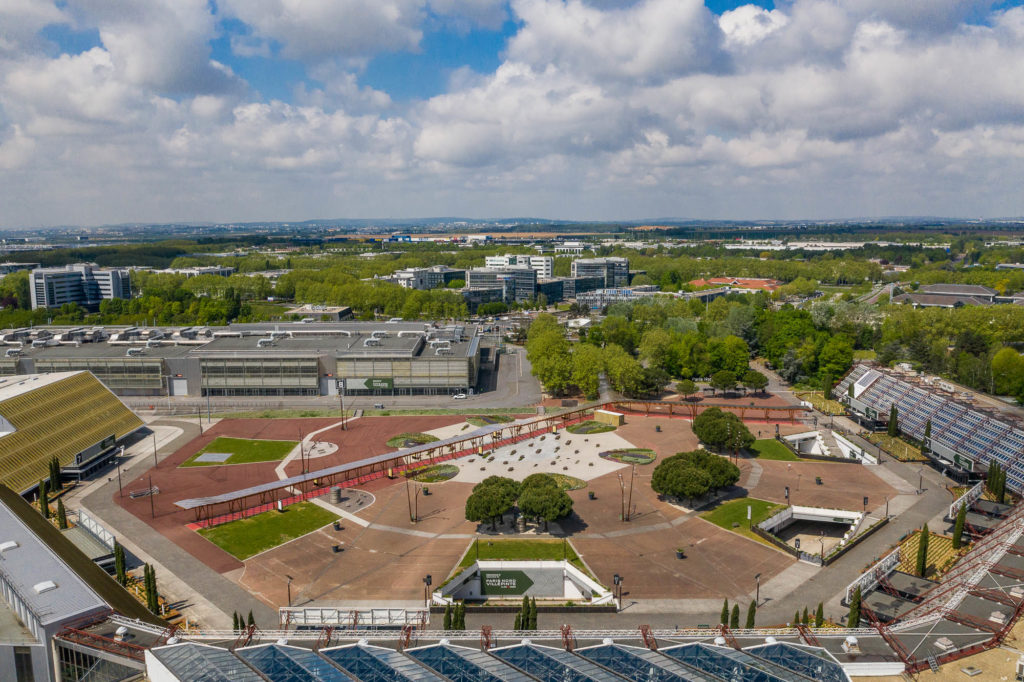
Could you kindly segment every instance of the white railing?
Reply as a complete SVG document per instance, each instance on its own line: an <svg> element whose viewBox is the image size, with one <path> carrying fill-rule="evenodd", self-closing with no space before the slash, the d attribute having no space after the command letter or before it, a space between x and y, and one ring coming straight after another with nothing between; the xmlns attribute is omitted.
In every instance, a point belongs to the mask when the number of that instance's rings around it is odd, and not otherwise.
<svg viewBox="0 0 1024 682"><path fill-rule="evenodd" d="M955 519L959 511L960 506L965 505L969 507L983 495L984 489L984 481L979 481L978 483L950 505L946 518L951 520Z"/></svg>
<svg viewBox="0 0 1024 682"><path fill-rule="evenodd" d="M848 604L851 599L856 589L860 586L862 594L866 593L876 585L878 584L877 571L881 571L886 576L894 570L899 565L900 559L900 549L897 547L847 586L845 595L845 599Z"/></svg>
<svg viewBox="0 0 1024 682"><path fill-rule="evenodd" d="M83 508L78 510L78 524L92 535L101 543L113 551L116 543L116 537L105 528Z"/></svg>
<svg viewBox="0 0 1024 682"><path fill-rule="evenodd" d="M391 627L429 623L430 617L429 610L425 608L383 608L349 607L283 607L279 609L280 623L295 627L306 626L324 626L360 628Z"/></svg>

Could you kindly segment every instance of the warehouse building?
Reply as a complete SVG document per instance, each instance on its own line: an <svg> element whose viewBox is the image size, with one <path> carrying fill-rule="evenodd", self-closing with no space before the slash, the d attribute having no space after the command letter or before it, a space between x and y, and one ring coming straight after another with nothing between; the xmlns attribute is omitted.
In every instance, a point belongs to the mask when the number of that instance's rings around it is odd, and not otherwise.
<svg viewBox="0 0 1024 682"><path fill-rule="evenodd" d="M399 322L296 322L237 324L219 328L150 329L114 328L87 331L99 341L88 342L67 328L33 329L32 334L45 339L19 336L0 358L0 375L14 376L43 372L90 371L112 391L122 396L314 396L337 395L339 380L344 380L347 393L379 395L451 394L474 392L478 381L481 350L475 327Z"/></svg>

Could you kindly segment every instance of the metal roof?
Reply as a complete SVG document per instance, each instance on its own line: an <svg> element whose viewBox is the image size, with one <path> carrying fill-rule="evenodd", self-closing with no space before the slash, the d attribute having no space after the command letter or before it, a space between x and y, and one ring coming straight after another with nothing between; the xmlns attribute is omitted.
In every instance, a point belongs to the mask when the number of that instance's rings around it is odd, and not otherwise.
<svg viewBox="0 0 1024 682"><path fill-rule="evenodd" d="M735 682L804 682L811 679L784 667L735 649L703 643L692 643L660 650L666 655L712 675Z"/></svg>
<svg viewBox="0 0 1024 682"><path fill-rule="evenodd" d="M329 662L308 649L278 644L267 644L235 650L235 654L272 682L346 682L349 678Z"/></svg>
<svg viewBox="0 0 1024 682"><path fill-rule="evenodd" d="M525 642L521 644L491 650L493 655L540 680L558 680L562 682L618 682L621 678L592 662L561 649Z"/></svg>
<svg viewBox="0 0 1024 682"><path fill-rule="evenodd" d="M43 626L106 610L108 605L4 504L0 504L0 543L17 543L0 553L0 579L12 588ZM54 587L47 589L39 588L45 581L52 581Z"/></svg>
<svg viewBox="0 0 1024 682"><path fill-rule="evenodd" d="M692 682L717 682L718 678L687 666L677 661L645 648L612 643L608 643L576 650L577 654L630 679L640 682L648 681L667 682L683 681Z"/></svg>
<svg viewBox="0 0 1024 682"><path fill-rule="evenodd" d="M743 650L758 657L802 674L820 682L849 682L849 677L835 658L823 648L806 646L787 642L777 642L751 647Z"/></svg>
<svg viewBox="0 0 1024 682"><path fill-rule="evenodd" d="M443 642L439 644L407 650L406 654L453 682L528 682L533 679L505 663L483 652L468 647L454 646Z"/></svg>
<svg viewBox="0 0 1024 682"><path fill-rule="evenodd" d="M263 678L230 652L217 647L189 642L150 649L149 652L176 678L183 682L264 682Z"/></svg>
<svg viewBox="0 0 1024 682"><path fill-rule="evenodd" d="M441 682L442 679L406 656L392 649L364 644L356 644L336 648L321 650L320 654L340 667L356 679L374 680L376 682L401 682L414 681Z"/></svg>

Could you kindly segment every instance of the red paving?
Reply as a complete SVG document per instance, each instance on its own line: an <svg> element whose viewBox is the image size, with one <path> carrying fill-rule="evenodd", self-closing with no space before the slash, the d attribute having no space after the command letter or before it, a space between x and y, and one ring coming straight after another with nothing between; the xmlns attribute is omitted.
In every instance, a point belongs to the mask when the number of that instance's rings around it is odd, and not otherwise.
<svg viewBox="0 0 1024 682"><path fill-rule="evenodd" d="M218 436L296 440L300 431L306 434L337 422L337 419L232 419L219 422L137 479L124 481L125 496L114 494L115 501L218 572L228 572L242 567L242 563L185 526L193 520L192 513L176 507L173 503L181 499L214 495L277 480L274 470L280 462L178 468L180 464L199 451ZM446 426L464 420L459 416L405 416L401 417L367 417L351 421L348 430L333 429L318 436L318 440L339 443L339 452L313 460L315 468L324 468L392 451L386 444L387 439L404 432L418 432ZM163 491L154 498L155 518L151 518L149 497L130 500L127 491L148 488L151 476L153 485Z"/></svg>
<svg viewBox="0 0 1024 682"><path fill-rule="evenodd" d="M278 606L286 602L286 574L293 576L292 602L422 598L422 576L430 572L441 583L469 544L469 539L436 539L345 523L342 532L328 527L246 561L244 565L186 527L193 515L172 505L178 499L216 494L274 480L276 462L229 466L175 468L218 435L290 439L336 422L330 419L232 420L221 422L142 477L126 484L127 490L148 486L148 475L164 493L155 497L156 519L149 519L149 499L119 501L127 509L220 573L245 568L239 582L269 603ZM654 464L636 467L630 523L621 522L622 495L616 473L593 479L586 488L572 493L576 515L562 526L601 581L609 584L613 573L630 576L627 591L634 598L675 598L728 596L747 592L757 572L765 581L794 562L790 556L695 518L673 525L685 512L663 501L649 487ZM787 483L794 503L859 509L863 494L872 496L872 506L897 493L862 466L811 462L790 463L760 460L761 480L748 494L767 500L782 501ZM373 523L431 533L472 535L478 526L464 519L464 504L472 486L453 482L430 484L431 495L417 497L419 523L410 524L407 485L383 478L359 487L378 497L360 516ZM461 416L436 417L372 417L353 421L347 433L332 429L316 439L340 444L339 453L313 460L316 469L392 451L384 442L398 433L424 431L461 421ZM687 420L631 415L617 433L637 446L654 449L659 459L698 446ZM761 438L775 435L775 424L748 424ZM749 480L751 460L740 460L741 486ZM779 428L783 434L804 430L804 426L785 424ZM675 559L675 547L686 547L687 559ZM630 468L620 470L628 487ZM823 486L814 485L814 476L823 476ZM336 543L345 548L337 554L331 549ZM592 490L597 499L587 499Z"/></svg>

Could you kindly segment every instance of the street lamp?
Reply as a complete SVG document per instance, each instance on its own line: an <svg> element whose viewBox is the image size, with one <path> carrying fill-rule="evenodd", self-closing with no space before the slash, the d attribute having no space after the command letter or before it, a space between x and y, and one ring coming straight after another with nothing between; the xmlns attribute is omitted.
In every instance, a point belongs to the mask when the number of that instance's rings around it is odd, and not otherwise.
<svg viewBox="0 0 1024 682"><path fill-rule="evenodd" d="M759 597L760 581L761 573L759 573L754 576L756 583L755 607L756 608L759 604Z"/></svg>
<svg viewBox="0 0 1024 682"><path fill-rule="evenodd" d="M616 596L617 602L617 607L620 612L622 605L621 606L622 583L623 579L620 575L616 573L613 577L613 583L615 587Z"/></svg>
<svg viewBox="0 0 1024 682"><path fill-rule="evenodd" d="M429 589L432 583L432 577L429 573L423 578L424 588L424 595L425 605L429 608Z"/></svg>
<svg viewBox="0 0 1024 682"><path fill-rule="evenodd" d="M292 576L286 574L287 582L287 599L288 607L291 607L292 603L291 592L291 585L293 580Z"/></svg>

